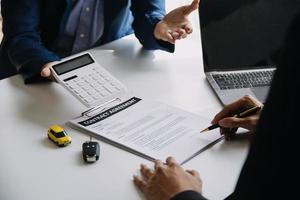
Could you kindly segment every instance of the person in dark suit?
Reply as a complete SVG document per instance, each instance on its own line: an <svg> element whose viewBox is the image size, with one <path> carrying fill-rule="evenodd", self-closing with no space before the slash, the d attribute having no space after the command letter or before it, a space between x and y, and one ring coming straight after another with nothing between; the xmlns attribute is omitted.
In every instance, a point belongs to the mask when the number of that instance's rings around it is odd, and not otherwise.
<svg viewBox="0 0 300 200"><path fill-rule="evenodd" d="M189 5L180 7L172 11L165 17L165 0L122 0L24 0L1 0L4 36L0 50L0 59L1 69L5 68L11 73L17 72L23 75L25 83L29 83L42 80L41 76L48 77L51 75L50 67L52 62L60 60L60 58L80 52L96 46L104 44L130 34L134 32L144 48L152 50L157 49L173 52L175 40L184 38L193 31L187 16L194 10L198 8L199 0L195 0Z"/></svg>
<svg viewBox="0 0 300 200"><path fill-rule="evenodd" d="M298 76L299 72L300 59L299 55L300 41L300 14L295 20L289 32L285 45L282 58L273 80L269 95L256 127L255 122L253 125L249 124L247 126L255 129L248 155L241 172L234 192L225 199L248 200L283 199L297 199L298 191L298 186L299 168L297 163L299 142L297 141L299 131L297 127L299 111L298 102L298 94L300 83ZM202 200L206 198L202 196L202 182L197 171L186 171L172 158L168 158L165 165L160 161L156 161L154 171L145 165L141 165L141 173L143 178L134 175L134 183L146 196L148 200ZM231 109L232 114L238 112L234 106L238 105L237 102L227 107L216 116L215 121L222 120L229 127L237 127L232 123L235 119L226 117L226 113ZM253 103L249 97L238 101L239 105L248 106ZM222 114L225 118L221 119Z"/></svg>

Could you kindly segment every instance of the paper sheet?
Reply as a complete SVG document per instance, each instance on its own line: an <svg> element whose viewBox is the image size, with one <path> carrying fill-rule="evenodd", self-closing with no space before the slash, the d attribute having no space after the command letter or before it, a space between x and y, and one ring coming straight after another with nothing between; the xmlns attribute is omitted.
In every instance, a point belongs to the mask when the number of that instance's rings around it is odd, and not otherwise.
<svg viewBox="0 0 300 200"><path fill-rule="evenodd" d="M110 143L122 148L123 149L137 154L151 160L159 159L164 160L169 156L174 156L179 163L185 162L207 146L220 138L219 130L215 130L208 133L199 133L210 124L209 120L178 108L157 102L142 100L134 97L120 104L98 114L92 117L80 117L70 121L73 124L89 132L106 139Z"/></svg>

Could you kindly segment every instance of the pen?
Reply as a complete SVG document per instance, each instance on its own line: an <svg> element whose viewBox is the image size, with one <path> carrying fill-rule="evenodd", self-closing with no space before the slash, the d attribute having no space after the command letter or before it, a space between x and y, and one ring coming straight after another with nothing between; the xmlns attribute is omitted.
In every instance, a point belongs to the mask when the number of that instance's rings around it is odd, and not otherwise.
<svg viewBox="0 0 300 200"><path fill-rule="evenodd" d="M258 112L262 107L260 106L256 106L254 107L253 107L245 111L235 115L233 116L239 118L246 117ZM220 127L221 126L217 124L213 124L215 125L212 125L205 129L200 132L201 133L209 131Z"/></svg>

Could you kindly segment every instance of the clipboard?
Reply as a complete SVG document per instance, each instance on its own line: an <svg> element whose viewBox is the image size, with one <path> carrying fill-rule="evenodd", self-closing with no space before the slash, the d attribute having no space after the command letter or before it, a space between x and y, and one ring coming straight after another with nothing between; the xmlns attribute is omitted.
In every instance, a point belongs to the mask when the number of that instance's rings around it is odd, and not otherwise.
<svg viewBox="0 0 300 200"><path fill-rule="evenodd" d="M144 158L153 161L158 159L163 160L169 156L175 157L179 163L183 164L206 150L223 139L217 131L206 134L200 134L199 130L209 122L200 116L163 103L147 100L135 97L124 100L117 98L84 112L79 116L69 121L72 126L77 129L104 142L108 143L116 147Z"/></svg>

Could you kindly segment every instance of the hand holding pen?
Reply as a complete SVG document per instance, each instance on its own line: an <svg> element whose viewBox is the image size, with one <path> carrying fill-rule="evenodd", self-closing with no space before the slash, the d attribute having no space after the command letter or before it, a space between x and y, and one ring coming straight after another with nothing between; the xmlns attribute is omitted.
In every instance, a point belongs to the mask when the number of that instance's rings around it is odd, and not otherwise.
<svg viewBox="0 0 300 200"><path fill-rule="evenodd" d="M248 96L244 96L244 97L236 101L231 104L225 106L214 118L211 123L213 124L213 128L221 127L220 128L221 135L225 135L225 139L229 140L233 138L238 128L241 127L249 130L250 131L254 131L256 127L260 115L260 111L263 105L263 104L253 98L254 97ZM237 114L241 114L242 116L237 115Z"/></svg>

